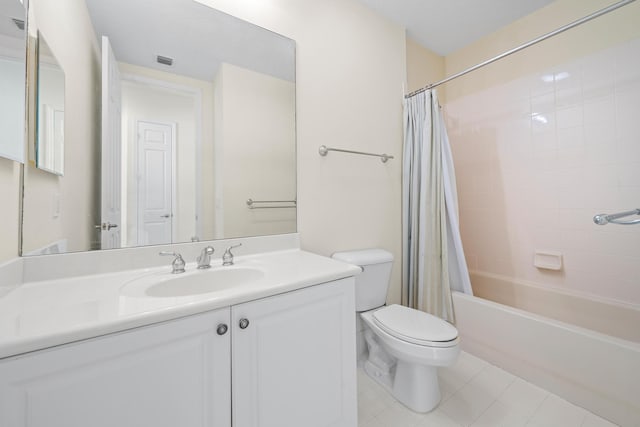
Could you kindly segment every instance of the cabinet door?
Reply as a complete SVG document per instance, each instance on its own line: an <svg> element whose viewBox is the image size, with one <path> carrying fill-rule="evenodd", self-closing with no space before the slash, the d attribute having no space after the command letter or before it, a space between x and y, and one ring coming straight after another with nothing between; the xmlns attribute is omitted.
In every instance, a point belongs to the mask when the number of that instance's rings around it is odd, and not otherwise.
<svg viewBox="0 0 640 427"><path fill-rule="evenodd" d="M216 329L219 324L229 324L230 309L225 309L67 345L0 361L0 426L5 427L210 427L229 427L231 407L230 396L230 333L217 334Z"/></svg>
<svg viewBox="0 0 640 427"><path fill-rule="evenodd" d="M232 307L232 353L233 421L234 427L354 427L357 423L354 286L353 278L349 278L243 304Z"/></svg>

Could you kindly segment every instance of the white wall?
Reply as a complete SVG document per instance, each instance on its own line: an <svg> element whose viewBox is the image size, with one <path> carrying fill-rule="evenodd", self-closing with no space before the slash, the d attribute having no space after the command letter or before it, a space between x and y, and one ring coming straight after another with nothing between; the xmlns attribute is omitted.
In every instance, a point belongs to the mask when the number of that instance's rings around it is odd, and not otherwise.
<svg viewBox="0 0 640 427"><path fill-rule="evenodd" d="M60 239L67 239L69 251L89 250L99 236L93 227L100 222L95 214L99 209L100 98L100 52L85 3L80 0L68 0L62 4L54 0L39 0L31 5L28 18L36 24L29 25L30 36L35 38L35 28L41 30L65 73L65 163L67 167L63 178L37 169L33 165L33 153L29 154L30 161L25 166L24 221L23 247L26 252L45 246ZM35 117L31 115L29 119L32 123Z"/></svg>
<svg viewBox="0 0 640 427"><path fill-rule="evenodd" d="M295 127L295 83L273 77L229 64L223 63L218 71L215 82L215 120L216 138L214 156L218 165L215 180L220 183L220 192L216 196L216 205L222 207L221 238L289 233L296 232L296 208L248 209L246 199L261 200L296 200Z"/></svg>
<svg viewBox="0 0 640 427"><path fill-rule="evenodd" d="M0 263L15 257L18 255L19 238L18 235L20 225L19 218L20 194L20 164L11 160L0 158L0 194L2 194L3 202L2 212L0 224L0 234L2 237L0 240Z"/></svg>
<svg viewBox="0 0 640 427"><path fill-rule="evenodd" d="M388 21L354 0L254 0L243 2L231 0L200 0L204 3L294 39L297 46L296 108L297 112L298 228L304 249L325 255L338 251L369 247L380 247L391 251L396 258L389 301L400 302L401 210L402 92L405 79L405 37L403 28ZM397 158L385 164L374 158L336 153L323 157L318 156L318 147L323 144L334 147L391 154Z"/></svg>
<svg viewBox="0 0 640 427"><path fill-rule="evenodd" d="M409 92L420 89L431 83L441 80L445 77L445 58L422 46L412 39L407 37L406 44L407 70L407 92ZM442 103L445 99L444 94L444 86L439 91L439 98Z"/></svg>

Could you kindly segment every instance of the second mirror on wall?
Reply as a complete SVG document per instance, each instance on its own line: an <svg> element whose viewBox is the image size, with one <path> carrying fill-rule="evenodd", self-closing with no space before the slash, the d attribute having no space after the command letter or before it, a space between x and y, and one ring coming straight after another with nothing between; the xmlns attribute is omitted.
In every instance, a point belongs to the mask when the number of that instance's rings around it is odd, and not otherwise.
<svg viewBox="0 0 640 427"><path fill-rule="evenodd" d="M64 73L42 33L38 32L36 49L37 65L37 91L35 161L37 168L62 176L64 172L64 116L65 94L65 77Z"/></svg>
<svg viewBox="0 0 640 427"><path fill-rule="evenodd" d="M296 232L295 91L295 42L191 0L111 0L29 0L30 34L39 40L37 115L37 168L27 165L24 178L23 255L78 251ZM247 205L249 199L260 201L291 200L284 209L277 204Z"/></svg>

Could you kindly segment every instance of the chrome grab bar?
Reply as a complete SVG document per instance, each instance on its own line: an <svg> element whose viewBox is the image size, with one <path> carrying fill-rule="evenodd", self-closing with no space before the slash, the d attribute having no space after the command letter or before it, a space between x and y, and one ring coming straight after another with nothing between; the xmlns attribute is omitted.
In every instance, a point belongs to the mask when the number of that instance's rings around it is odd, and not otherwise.
<svg viewBox="0 0 640 427"><path fill-rule="evenodd" d="M594 216L593 219L594 223L601 225L605 225L611 223L622 225L640 224L640 219L633 220L629 221L619 221L619 219L625 217L635 215L640 215L640 209L634 209L634 210L612 214L599 214Z"/></svg>
<svg viewBox="0 0 640 427"><path fill-rule="evenodd" d="M247 208L252 209L267 209L288 208L296 208L297 204L297 200L252 200L251 198L246 200ZM274 206L269 204L274 204L277 203L290 203L293 205L278 206ZM255 204L268 204L264 206L255 206Z"/></svg>
<svg viewBox="0 0 640 427"><path fill-rule="evenodd" d="M371 156L380 157L382 162L385 163L390 159L394 159L394 157L385 153L381 154L370 153L350 150L340 149L334 148L330 148L324 145L321 145L318 151L321 156L326 156L329 151L333 151L340 152L355 154Z"/></svg>

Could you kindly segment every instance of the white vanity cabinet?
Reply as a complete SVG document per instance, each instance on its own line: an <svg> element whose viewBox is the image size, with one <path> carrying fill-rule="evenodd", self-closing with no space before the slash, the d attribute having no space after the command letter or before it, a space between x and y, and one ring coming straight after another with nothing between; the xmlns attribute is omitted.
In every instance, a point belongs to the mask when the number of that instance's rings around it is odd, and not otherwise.
<svg viewBox="0 0 640 427"><path fill-rule="evenodd" d="M357 426L355 338L353 278L347 278L174 320L0 360L0 427L257 427L353 427Z"/></svg>
<svg viewBox="0 0 640 427"><path fill-rule="evenodd" d="M0 427L161 427L230 426L230 334L217 335L217 325L230 323L228 308L40 351L0 361Z"/></svg>

